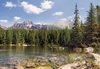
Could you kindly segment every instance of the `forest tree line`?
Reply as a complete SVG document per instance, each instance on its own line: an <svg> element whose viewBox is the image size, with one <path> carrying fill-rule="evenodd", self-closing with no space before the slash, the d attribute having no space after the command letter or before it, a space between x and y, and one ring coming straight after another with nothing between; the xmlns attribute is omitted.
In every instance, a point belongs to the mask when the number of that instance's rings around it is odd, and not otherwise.
<svg viewBox="0 0 100 69"><path fill-rule="evenodd" d="M49 45L56 45L70 47L84 47L88 46L95 47L100 47L100 6L94 6L91 2L90 7L90 9L89 9L87 17L84 23L80 20L79 10L78 9L77 5L75 6L75 10L74 15L75 15L74 19L74 23L72 28L70 30L69 28L63 29L53 29L45 30L47 29L42 30L38 30L32 29L34 30L17 29L13 29L3 30L1 27L0 32L0 44L8 45L11 44L16 44L16 45L20 43L20 44L24 45L22 44L27 44L40 46Z"/></svg>

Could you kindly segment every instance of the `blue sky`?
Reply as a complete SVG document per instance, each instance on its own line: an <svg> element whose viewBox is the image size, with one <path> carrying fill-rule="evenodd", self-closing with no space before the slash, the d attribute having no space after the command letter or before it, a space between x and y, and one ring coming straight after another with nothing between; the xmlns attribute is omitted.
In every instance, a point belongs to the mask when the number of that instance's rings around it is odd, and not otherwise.
<svg viewBox="0 0 100 69"><path fill-rule="evenodd" d="M78 7L80 11L81 19L84 20L82 19L86 18L87 12L89 8L91 2L92 3L95 5L100 5L100 0L0 0L0 24L4 26L11 26L14 22L18 21L31 20L35 23L49 23L47 24L51 23L61 20L71 19L69 18L73 17L73 14L75 7L76 2L78 5Z"/></svg>

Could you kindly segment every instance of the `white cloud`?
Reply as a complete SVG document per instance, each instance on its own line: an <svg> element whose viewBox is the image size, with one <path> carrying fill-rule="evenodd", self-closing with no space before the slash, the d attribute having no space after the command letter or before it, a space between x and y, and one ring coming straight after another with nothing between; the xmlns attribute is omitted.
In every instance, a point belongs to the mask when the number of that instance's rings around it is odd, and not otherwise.
<svg viewBox="0 0 100 69"><path fill-rule="evenodd" d="M47 0L43 1L39 7L36 6L32 4L29 4L29 3L25 1L21 2L21 6L24 10L25 12L33 14L39 14L48 10L52 8L54 3L55 2L49 1L45 1Z"/></svg>
<svg viewBox="0 0 100 69"><path fill-rule="evenodd" d="M16 7L16 4L14 4L11 2L6 2L5 7L10 8Z"/></svg>
<svg viewBox="0 0 100 69"><path fill-rule="evenodd" d="M43 12L43 9L40 8L34 5L30 4L27 2L23 1L22 3L21 1L21 5L24 10L28 13L34 14L32 13L37 14L41 14L39 13Z"/></svg>
<svg viewBox="0 0 100 69"><path fill-rule="evenodd" d="M49 1L43 1L45 2L41 3L41 8L47 10L52 8L54 3L55 2Z"/></svg>
<svg viewBox="0 0 100 69"><path fill-rule="evenodd" d="M14 21L18 21L21 20L21 17L15 16L14 19Z"/></svg>
<svg viewBox="0 0 100 69"><path fill-rule="evenodd" d="M5 20L0 20L0 23L7 23L9 21L7 20L3 19Z"/></svg>
<svg viewBox="0 0 100 69"><path fill-rule="evenodd" d="M63 12L56 12L52 15L55 16L62 16L63 14Z"/></svg>

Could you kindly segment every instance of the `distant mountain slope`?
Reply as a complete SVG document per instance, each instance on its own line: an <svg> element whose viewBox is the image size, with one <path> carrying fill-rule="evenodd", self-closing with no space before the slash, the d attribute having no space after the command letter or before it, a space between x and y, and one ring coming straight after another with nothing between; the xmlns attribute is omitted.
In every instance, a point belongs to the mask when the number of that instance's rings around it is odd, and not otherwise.
<svg viewBox="0 0 100 69"><path fill-rule="evenodd" d="M7 29L7 27L3 26L0 25L0 29L8 30Z"/></svg>
<svg viewBox="0 0 100 69"><path fill-rule="evenodd" d="M19 22L13 23L15 24L11 27L14 29L31 29L33 25L32 21L25 21L23 22Z"/></svg>
<svg viewBox="0 0 100 69"><path fill-rule="evenodd" d="M44 24L35 24L31 21L26 21L22 22L15 22L13 26L9 28L16 29L65 29L67 26L69 29L70 25L69 22L65 21L61 21L55 22L55 23L50 25Z"/></svg>
<svg viewBox="0 0 100 69"><path fill-rule="evenodd" d="M52 25L61 29L65 29L67 26L69 29L69 22L65 21L59 21L55 23Z"/></svg>

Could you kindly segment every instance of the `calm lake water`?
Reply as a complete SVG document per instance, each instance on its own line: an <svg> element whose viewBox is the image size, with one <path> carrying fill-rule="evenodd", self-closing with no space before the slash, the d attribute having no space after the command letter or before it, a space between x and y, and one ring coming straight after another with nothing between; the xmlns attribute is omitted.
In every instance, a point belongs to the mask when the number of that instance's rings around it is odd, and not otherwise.
<svg viewBox="0 0 100 69"><path fill-rule="evenodd" d="M51 54L65 54L67 52L67 48L59 47L51 48L53 47L46 47L32 46L0 46L0 58L8 57L13 56L18 56L22 57L34 55L34 56L37 55L43 56L47 56Z"/></svg>
<svg viewBox="0 0 100 69"><path fill-rule="evenodd" d="M28 58L32 56L39 56L46 57L54 55L60 55L58 56L62 55L66 55L68 53L67 48L55 47L56 48L49 47L45 47L33 46L35 47L31 46L23 46L25 47L21 46L1 46L0 49L0 65L4 64L5 63L6 65L6 61L7 62L12 59L12 60L16 60L24 58Z"/></svg>

